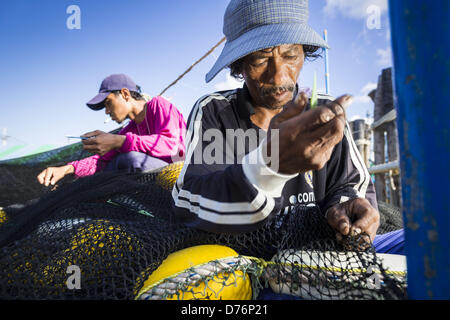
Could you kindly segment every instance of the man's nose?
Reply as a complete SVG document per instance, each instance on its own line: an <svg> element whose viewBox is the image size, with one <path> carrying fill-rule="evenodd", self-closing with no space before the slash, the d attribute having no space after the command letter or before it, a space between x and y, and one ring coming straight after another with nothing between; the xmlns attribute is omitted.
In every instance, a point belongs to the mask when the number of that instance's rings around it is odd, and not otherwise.
<svg viewBox="0 0 450 320"><path fill-rule="evenodd" d="M288 80L289 76L287 70L287 69L283 63L277 59L271 59L266 74L268 84L269 83L275 86L281 86L286 84L286 80Z"/></svg>

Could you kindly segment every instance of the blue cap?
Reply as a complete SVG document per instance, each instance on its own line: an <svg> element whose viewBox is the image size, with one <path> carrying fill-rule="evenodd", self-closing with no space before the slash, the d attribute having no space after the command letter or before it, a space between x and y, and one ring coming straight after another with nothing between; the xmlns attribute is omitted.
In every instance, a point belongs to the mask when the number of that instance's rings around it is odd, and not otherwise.
<svg viewBox="0 0 450 320"><path fill-rule="evenodd" d="M102 81L99 92L96 96L86 103L88 107L95 111L100 110L105 107L103 103L107 96L113 91L120 90L126 88L131 91L141 92L140 87L128 76L124 74L114 74L107 77Z"/></svg>
<svg viewBox="0 0 450 320"><path fill-rule="evenodd" d="M224 68L228 66L237 60L253 52L285 44L295 44L310 45L325 48L329 48L324 39L309 26L307 24L309 16L308 4L308 0L231 0L225 12L224 19L223 31L227 39L221 54L212 68L206 75L206 82L210 81Z"/></svg>

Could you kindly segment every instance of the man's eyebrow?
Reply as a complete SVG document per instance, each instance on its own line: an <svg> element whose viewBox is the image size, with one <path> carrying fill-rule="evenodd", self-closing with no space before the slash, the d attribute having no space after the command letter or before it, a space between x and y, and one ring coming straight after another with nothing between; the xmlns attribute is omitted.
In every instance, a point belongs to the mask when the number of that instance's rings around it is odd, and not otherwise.
<svg viewBox="0 0 450 320"><path fill-rule="evenodd" d="M248 55L251 56L265 56L265 54L268 54L272 52L275 48L276 47L269 47L271 48L262 49L254 52Z"/></svg>
<svg viewBox="0 0 450 320"><path fill-rule="evenodd" d="M283 54L288 53L294 52L298 52L300 51L298 46L294 45L292 45L286 49L283 53Z"/></svg>
<svg viewBox="0 0 450 320"><path fill-rule="evenodd" d="M257 52L251 53L248 57L251 59L253 59L266 58L267 56L270 52L258 51Z"/></svg>
<svg viewBox="0 0 450 320"><path fill-rule="evenodd" d="M252 59L266 58L268 53L269 54L276 48L274 47L270 47L272 48L263 49L252 53L247 56ZM294 44L292 44L283 52L281 53L284 54L288 54L297 53L300 51L298 46Z"/></svg>

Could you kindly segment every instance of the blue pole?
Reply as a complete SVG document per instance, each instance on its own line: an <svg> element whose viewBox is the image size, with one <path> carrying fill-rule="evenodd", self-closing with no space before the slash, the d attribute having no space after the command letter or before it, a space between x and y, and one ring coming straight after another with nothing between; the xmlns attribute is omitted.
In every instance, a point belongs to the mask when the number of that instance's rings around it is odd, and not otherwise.
<svg viewBox="0 0 450 320"><path fill-rule="evenodd" d="M406 249L408 273L408 294L410 299L450 299L450 197L448 193L450 180L450 25L450 1L446 0L425 1L421 0L390 0L389 4L395 77L397 118L402 186L403 214L405 229Z"/></svg>
<svg viewBox="0 0 450 320"><path fill-rule="evenodd" d="M329 78L328 61L328 49L325 48L324 50L325 60L325 79L326 93L328 96L329 92ZM327 31L325 28L324 33L324 39L327 44L328 42Z"/></svg>

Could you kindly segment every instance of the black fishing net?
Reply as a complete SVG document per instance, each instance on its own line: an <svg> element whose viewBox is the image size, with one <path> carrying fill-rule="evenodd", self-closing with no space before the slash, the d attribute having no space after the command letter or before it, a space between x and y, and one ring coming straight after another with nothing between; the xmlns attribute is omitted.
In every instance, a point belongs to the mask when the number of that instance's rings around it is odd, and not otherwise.
<svg viewBox="0 0 450 320"><path fill-rule="evenodd" d="M171 190L182 167L182 163L176 163L156 171L144 173L102 173L67 184L22 207L5 207L0 218L0 299L129 299L155 297L150 291L144 294L140 292L146 279L157 269L170 254L189 247L208 244L224 245L235 250L242 258L232 265L233 271L240 270L251 278L253 298L257 298L259 290L270 287L277 292L290 294L309 299L405 299L405 274L393 274L387 270L370 246L361 241L364 235L352 235L340 242L336 241L335 232L330 228L317 208L297 206L286 214L278 216L256 231L242 234L217 234L197 230L177 223L173 216ZM81 274L79 287L75 288L69 286L67 281L73 266L79 269ZM175 291L159 289L159 297L164 298ZM175 286L178 290L187 291L189 283L180 283ZM373 285L374 275L378 281ZM203 281L210 276L204 274Z"/></svg>
<svg viewBox="0 0 450 320"><path fill-rule="evenodd" d="M403 221L402 217L401 208L382 202L378 202L378 209L380 213L380 226L377 232L378 234L382 234L394 231L403 228Z"/></svg>
<svg viewBox="0 0 450 320"><path fill-rule="evenodd" d="M48 167L53 166L61 166L67 164L68 162L77 160L92 156L92 154L83 149L82 143L75 143L63 147L40 153L13 159L5 160L0 161L0 207L5 207L16 204L19 205L31 200L38 198L51 190L51 188L45 187L38 182L36 177L42 171ZM67 176L59 182L60 185L74 181L73 176ZM116 133L120 131L119 127L109 133Z"/></svg>

